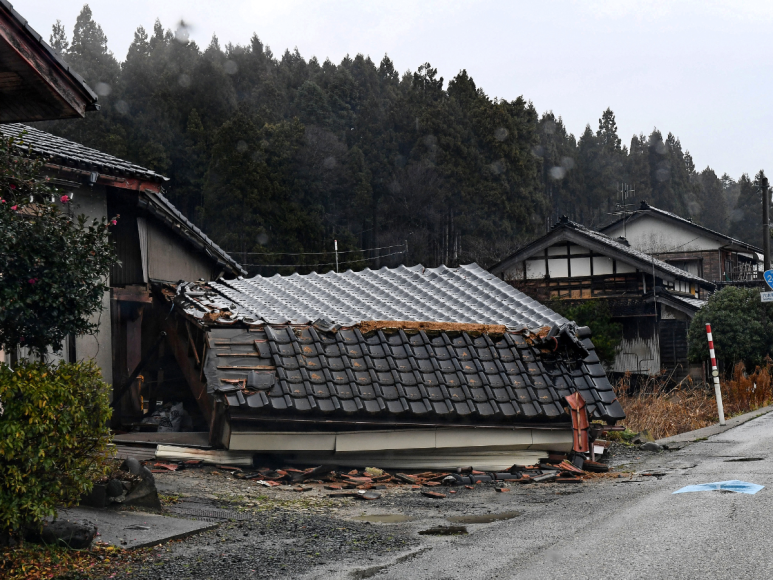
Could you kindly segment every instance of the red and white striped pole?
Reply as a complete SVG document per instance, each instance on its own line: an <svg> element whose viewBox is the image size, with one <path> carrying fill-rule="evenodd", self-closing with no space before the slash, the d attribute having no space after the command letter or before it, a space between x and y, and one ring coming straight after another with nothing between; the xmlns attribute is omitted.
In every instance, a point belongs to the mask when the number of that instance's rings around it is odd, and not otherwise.
<svg viewBox="0 0 773 580"><path fill-rule="evenodd" d="M709 323L706 323L706 329L709 346L711 361L713 378L720 425L726 425L725 421L723 405L719 379L719 375L715 353L711 327Z"/></svg>

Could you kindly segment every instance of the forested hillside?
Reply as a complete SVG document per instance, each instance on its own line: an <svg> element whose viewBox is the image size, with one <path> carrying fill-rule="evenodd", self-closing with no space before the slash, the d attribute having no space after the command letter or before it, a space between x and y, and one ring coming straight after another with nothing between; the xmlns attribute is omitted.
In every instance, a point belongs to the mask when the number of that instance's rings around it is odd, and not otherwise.
<svg viewBox="0 0 773 580"><path fill-rule="evenodd" d="M655 130L622 143L612 110L604 111L595 130L589 125L579 139L568 133L560 118L550 112L541 115L524 96L511 101L489 97L464 70L446 82L428 62L413 72L399 73L386 55L378 64L365 55L349 56L337 64L287 51L277 57L255 36L245 45L221 47L216 37L205 50L188 40L184 26L173 32L158 22L152 32L139 28L122 63L111 53L102 31L85 6L71 35L56 24L50 42L99 94L102 110L82 120L43 123L42 128L133 161L171 177L167 196L224 248L248 264L302 264L306 267L250 267L252 273L327 271L333 261L333 239L339 240L342 268L421 263L430 266L477 262L487 267L539 234L562 214L594 228L612 219L621 181L635 187L634 205L642 200L758 243L760 197L747 174L736 181L709 168L698 171L676 136Z"/></svg>

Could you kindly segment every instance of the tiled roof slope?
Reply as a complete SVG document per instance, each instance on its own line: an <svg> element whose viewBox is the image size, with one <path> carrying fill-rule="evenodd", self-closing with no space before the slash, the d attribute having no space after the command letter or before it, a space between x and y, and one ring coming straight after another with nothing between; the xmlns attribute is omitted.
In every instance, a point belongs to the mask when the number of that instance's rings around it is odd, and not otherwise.
<svg viewBox="0 0 773 580"><path fill-rule="evenodd" d="M113 176L128 176L158 182L169 181L163 175L100 151L20 123L0 124L0 131L6 138L26 132L22 137L23 143L20 148L25 149L29 148L34 154L48 157L65 165L94 170Z"/></svg>
<svg viewBox="0 0 773 580"><path fill-rule="evenodd" d="M299 275L245 278L210 283L211 288L236 310L235 316L246 321L264 321L270 323L309 323L321 318L345 326L368 320L426 321L460 323L501 324L513 329L541 327L567 323L566 319L497 278L475 263L454 268L425 268L421 265L354 272Z"/></svg>
<svg viewBox="0 0 773 580"><path fill-rule="evenodd" d="M612 422L625 417L588 337L578 341L560 333L556 352L535 345L527 332L483 333L388 329L362 334L357 327L329 331L310 325L265 325L255 328L211 328L208 333L208 349L203 368L208 390L225 398L232 420L261 414L267 421L285 418L348 418L393 423L538 423L570 421L562 398L578 390L587 402L590 416Z"/></svg>

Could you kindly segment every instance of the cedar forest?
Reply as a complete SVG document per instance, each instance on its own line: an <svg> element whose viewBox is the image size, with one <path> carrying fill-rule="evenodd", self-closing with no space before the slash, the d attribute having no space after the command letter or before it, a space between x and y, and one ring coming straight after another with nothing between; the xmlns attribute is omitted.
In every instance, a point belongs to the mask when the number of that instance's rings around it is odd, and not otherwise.
<svg viewBox="0 0 773 580"><path fill-rule="evenodd" d="M221 45L215 37L204 51L188 38L183 23L173 32L157 21L152 32L139 28L122 64L108 49L107 38L85 5L70 37L59 22L53 28L50 43L100 96L101 110L82 119L39 123L43 129L145 166L169 177L165 193L177 207L254 274L327 271L334 267L333 240L337 238L342 270L421 263L429 267L477 262L488 267L543 232L562 215L594 229L613 219L621 182L635 187L634 207L642 200L758 245L761 199L755 183L746 173L736 180L709 167L699 171L677 137L655 129L648 135L634 135L626 146L619 137L612 109L603 112L596 131L589 124L577 139L552 111L539 115L534 105L522 96L511 101L489 97L464 70L446 83L429 62L401 75L386 55L378 64L360 53L336 63L303 58L296 49L277 56L254 35L248 45Z"/></svg>

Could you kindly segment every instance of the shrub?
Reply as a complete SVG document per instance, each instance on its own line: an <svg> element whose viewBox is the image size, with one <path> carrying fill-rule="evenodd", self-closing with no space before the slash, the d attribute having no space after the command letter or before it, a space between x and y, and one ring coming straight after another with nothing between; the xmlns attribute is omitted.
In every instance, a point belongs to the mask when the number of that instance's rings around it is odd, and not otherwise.
<svg viewBox="0 0 773 580"><path fill-rule="evenodd" d="M117 262L113 246L109 239L109 228L116 220L89 220L83 215L75 217L63 210L69 202L69 196L61 196L42 174L44 160L32 158L17 146L24 145L23 135L7 139L0 137L0 349L13 350L18 344L42 353L50 346L58 352L67 334L78 335L95 331L98 325L88 317L101 310L104 292L108 289L104 283L111 266Z"/></svg>
<svg viewBox="0 0 773 580"><path fill-rule="evenodd" d="M107 424L111 414L107 384L102 381L98 368L91 362L51 365L40 363L21 363L14 369L0 364L0 399L4 407L0 422L0 532L19 530L21 526L40 522L46 516L55 515L58 505L70 506L84 493L90 491L93 479L100 473L106 453L109 432Z"/></svg>
<svg viewBox="0 0 773 580"><path fill-rule="evenodd" d="M711 296L705 306L699 310L691 322L688 333L689 357L692 362L700 362L708 359L708 346L705 327L706 322L711 324L716 356L722 368L729 372L737 362L743 362L748 369L762 364L765 357L770 354L773 347L773 304L761 302L759 289L751 288L726 287Z"/></svg>
<svg viewBox="0 0 773 580"><path fill-rule="evenodd" d="M671 389L669 376L649 377L644 385L632 392L629 373L615 385L615 391L626 415L625 425L633 434L646 430L656 439L664 438L718 423L718 414L714 390L710 384L707 388L685 385ZM743 363L738 363L730 376L720 381L725 415L730 417L752 411L768 405L773 401L773 386L771 380L772 360L766 359L765 364L748 374Z"/></svg>

